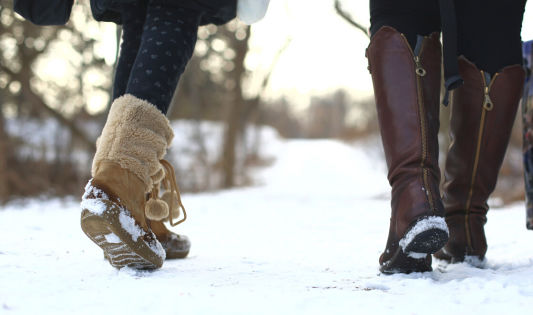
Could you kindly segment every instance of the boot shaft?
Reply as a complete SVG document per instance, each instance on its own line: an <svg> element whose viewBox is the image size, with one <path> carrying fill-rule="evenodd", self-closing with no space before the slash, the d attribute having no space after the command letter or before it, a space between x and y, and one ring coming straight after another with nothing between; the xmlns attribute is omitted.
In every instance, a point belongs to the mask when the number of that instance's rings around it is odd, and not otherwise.
<svg viewBox="0 0 533 315"><path fill-rule="evenodd" d="M519 65L510 66L497 73L493 77L477 68L474 64L462 57L459 60L460 72L465 84L453 92L451 110L450 132L451 142L446 162L444 191L443 200L445 204L447 214L458 212L486 214L488 208L487 201L495 187L498 173L502 164L510 137L523 87L525 75L523 68Z"/></svg>
<svg viewBox="0 0 533 315"><path fill-rule="evenodd" d="M488 207L487 201L495 187L499 171L506 151L522 91L525 72L520 65L509 66L492 76L479 69L462 56L459 60L459 68L465 84L455 90L452 97L450 131L451 143L446 161L443 201L445 206L446 219L450 232L450 239L446 246L435 256L453 262L459 262L467 259L473 263L483 261L488 247L484 229Z"/></svg>
<svg viewBox="0 0 533 315"><path fill-rule="evenodd" d="M421 164L428 165L433 169L438 159L438 142L432 140L437 137L439 126L438 122L441 72L441 49L437 33L428 37L420 38L414 51L409 45L404 35L389 27L383 27L373 37L372 41L367 50L367 55L374 85L375 100L377 105L378 117L389 173L388 177L392 184L397 176L401 176L402 172L408 171L415 165ZM432 176L440 176L437 172Z"/></svg>
<svg viewBox="0 0 533 315"><path fill-rule="evenodd" d="M173 137L173 133L168 120L155 106L131 95L126 95L114 101L104 128L97 142L97 150L93 162L92 172L94 185L104 191L129 210L138 222L147 231L148 227L145 218L145 207L147 194L164 174L160 161L164 156Z"/></svg>
<svg viewBox="0 0 533 315"><path fill-rule="evenodd" d="M101 161L110 161L118 164L123 168L135 174L142 182L146 193L152 189L155 177L160 177L163 172L162 167L159 162L164 156L173 138L173 132L167 117L153 105L131 95L127 94L117 99L113 103L104 128L101 135L97 141L97 150L93 161L92 172L93 177L97 172Z"/></svg>
<svg viewBox="0 0 533 315"><path fill-rule="evenodd" d="M439 190L440 173L438 165L438 150L439 106L441 71L441 48L437 33L426 37L420 37L416 47L412 49L404 35L390 27L385 26L375 33L367 50L367 55L373 82L379 123L388 169L388 177L391 188L391 217L389 233L385 251L380 258L381 270L386 273L421 271L431 270L431 258L428 254L434 253L446 243L448 230L442 217L444 213ZM413 256L409 253L418 254Z"/></svg>
<svg viewBox="0 0 533 315"><path fill-rule="evenodd" d="M389 172L388 178L392 188L392 204L393 212L398 212L400 216L406 213L412 220L413 211L397 211L397 209L420 209L413 212L426 213L428 208L437 213L442 213L439 188L440 176L438 161L439 104L441 71L441 46L436 33L426 37L421 37L413 51L404 35L389 27L382 27L373 37L367 51L374 87L380 129ZM399 226L401 231L406 226ZM410 221L406 218L400 221Z"/></svg>

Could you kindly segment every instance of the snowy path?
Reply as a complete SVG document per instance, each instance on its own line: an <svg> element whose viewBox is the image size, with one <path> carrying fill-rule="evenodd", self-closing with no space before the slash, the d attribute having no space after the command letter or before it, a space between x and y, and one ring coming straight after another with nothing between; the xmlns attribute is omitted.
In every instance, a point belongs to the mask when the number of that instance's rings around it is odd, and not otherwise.
<svg viewBox="0 0 533 315"><path fill-rule="evenodd" d="M115 270L103 259L101 251L83 235L79 226L79 210L76 201L32 201L23 205L12 204L0 213L0 314L156 314L160 313L175 314L463 314L475 312L486 314L531 314L533 299L533 232L525 231L523 206L519 204L505 211L495 210L490 212L487 228L489 248L487 269L476 269L463 264L450 266L434 264L434 273L386 276L379 275L377 259L385 243L389 216L388 185L385 179L382 162L358 149L333 141L290 141L277 146L278 163L259 175L265 185L253 188L183 196L191 218L177 231L189 235L193 243L190 258L178 261L167 261L161 270L154 272L140 272L129 269Z"/></svg>

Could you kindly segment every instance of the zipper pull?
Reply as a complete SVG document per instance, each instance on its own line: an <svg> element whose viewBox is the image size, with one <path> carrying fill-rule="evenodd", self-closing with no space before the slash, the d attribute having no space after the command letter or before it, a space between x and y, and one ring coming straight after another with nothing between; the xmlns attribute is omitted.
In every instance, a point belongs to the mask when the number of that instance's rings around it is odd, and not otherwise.
<svg viewBox="0 0 533 315"><path fill-rule="evenodd" d="M422 77L426 75L426 70L422 67L419 56L415 56L414 59L416 67L416 69L415 71L418 76Z"/></svg>
<svg viewBox="0 0 533 315"><path fill-rule="evenodd" d="M489 94L489 87L487 86L485 86L484 96L484 100L483 107L485 110L490 111L492 110L494 106Z"/></svg>

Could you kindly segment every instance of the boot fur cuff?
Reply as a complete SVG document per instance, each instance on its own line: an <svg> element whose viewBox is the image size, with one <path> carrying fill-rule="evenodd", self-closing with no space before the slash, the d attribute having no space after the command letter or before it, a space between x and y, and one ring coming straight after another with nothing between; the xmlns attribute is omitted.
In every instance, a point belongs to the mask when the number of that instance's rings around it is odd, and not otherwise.
<svg viewBox="0 0 533 315"><path fill-rule="evenodd" d="M161 170L160 160L165 156L166 150L173 138L173 132L169 122L165 115L149 102L139 99L129 93L113 101L105 126L96 144L97 148L92 167L92 177L97 172L100 162L105 160L117 163L123 168L129 170L140 178L145 185L145 191L148 192L152 187L154 178Z"/></svg>

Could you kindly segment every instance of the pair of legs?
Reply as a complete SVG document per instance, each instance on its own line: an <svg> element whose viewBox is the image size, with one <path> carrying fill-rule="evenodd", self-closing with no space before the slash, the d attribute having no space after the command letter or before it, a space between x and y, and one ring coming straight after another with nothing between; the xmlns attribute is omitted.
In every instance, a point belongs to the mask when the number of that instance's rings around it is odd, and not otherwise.
<svg viewBox="0 0 533 315"><path fill-rule="evenodd" d="M526 0L509 1L485 0L464 0L455 2L455 13L457 21L457 42L458 56L462 55L472 62L480 69L493 75L507 65L522 64L521 29L522 21ZM441 31L441 20L438 0L370 0L371 26L370 31L373 36L382 26L390 26L406 36L410 44L414 48L416 44L416 39L418 35L426 36L432 33Z"/></svg>
<svg viewBox="0 0 533 315"><path fill-rule="evenodd" d="M380 259L381 270L386 273L421 271L431 271L431 254L453 262L473 258L480 260L484 259L487 248L483 227L488 209L487 201L494 188L510 135L523 85L524 73L522 66L520 31L525 4L523 0L510 2L471 0L455 1L455 15L457 19L457 40L459 72L465 83L452 92L451 142L446 162L444 192L440 194L440 172L438 164L438 141L441 70L441 47L439 39L441 24L438 0L372 0L370 4L372 38L367 53L373 81L381 131L389 172L388 176L392 189L392 211L389 234L385 250Z"/></svg>
<svg viewBox="0 0 533 315"><path fill-rule="evenodd" d="M92 167L92 178L87 185L82 200L81 226L86 235L103 249L105 256L114 267L120 268L126 266L141 269L155 269L161 267L165 258L183 258L189 254L190 243L187 237L173 233L166 228L163 222L168 220L172 226L181 223L187 217L181 202L173 168L163 157L173 138L173 131L165 115L180 77L193 52L197 37L197 32L203 13L196 10L180 6L179 1L149 0L140 0L133 3L124 4L118 7L123 25L123 39L114 82L113 103L105 126L97 142L97 148ZM184 218L176 223L179 216Z"/></svg>
<svg viewBox="0 0 533 315"><path fill-rule="evenodd" d="M202 13L197 11L180 6L179 1L173 5L171 1L147 0L142 0L132 4L121 5L120 9L123 26L123 35L120 53L116 70L113 91L113 100L126 94L130 94L154 104L161 112L166 113L180 77L193 53L197 38L197 33Z"/></svg>

